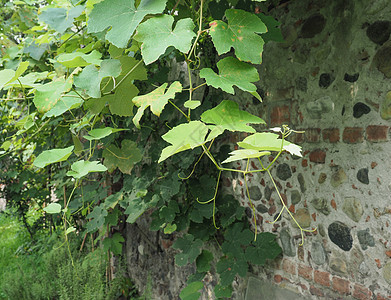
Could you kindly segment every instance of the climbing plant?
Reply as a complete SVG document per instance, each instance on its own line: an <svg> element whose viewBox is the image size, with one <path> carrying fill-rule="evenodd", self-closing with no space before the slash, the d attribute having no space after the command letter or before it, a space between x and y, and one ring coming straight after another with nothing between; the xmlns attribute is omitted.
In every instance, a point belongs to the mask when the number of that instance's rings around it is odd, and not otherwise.
<svg viewBox="0 0 391 300"><path fill-rule="evenodd" d="M241 109L240 101L224 100L224 93L235 95L238 90L251 94L256 101L262 101L255 84L260 79L255 65L261 64L264 42L282 42L278 22L258 11L267 11L267 5L261 1L239 0L66 0L1 2L4 9L0 31L2 69L0 73L2 141L1 149L2 179L8 193L8 200L21 207L35 203L42 209L43 221L51 226L62 225L65 235L78 234L92 237L95 243L102 240L102 247L115 255L121 255L124 238L120 232L124 222L133 223L147 211L152 217L150 230L178 236L172 248L179 249L174 261L180 266L195 262L197 270L180 294L181 299L198 299L204 276L214 263L220 279L214 291L217 298L231 297L231 285L236 275L246 276L249 264L265 265L267 259L274 259L282 252L273 233L259 231L255 208L250 198L247 177L254 173L266 173L275 187L283 207L276 221L285 210L298 226L303 237L304 231L287 208L269 171L283 151L301 157L301 147L286 140L294 131L286 126L268 129L264 120ZM252 215L251 221L244 217L244 208L231 196L218 193L223 172L242 176ZM245 137L232 151L225 143L225 136L238 133ZM215 258L210 249L218 245L222 255ZM244 163L244 169L234 169L232 162ZM272 160L261 159L273 156Z"/></svg>

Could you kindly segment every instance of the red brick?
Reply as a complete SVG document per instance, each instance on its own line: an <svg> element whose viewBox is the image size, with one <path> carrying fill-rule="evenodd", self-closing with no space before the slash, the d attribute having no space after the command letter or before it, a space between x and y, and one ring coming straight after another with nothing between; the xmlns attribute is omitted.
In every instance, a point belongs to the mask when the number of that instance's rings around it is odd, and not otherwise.
<svg viewBox="0 0 391 300"><path fill-rule="evenodd" d="M322 271L315 270L314 273L314 281L319 284L326 287L330 287L330 273L326 272L322 272Z"/></svg>
<svg viewBox="0 0 391 300"><path fill-rule="evenodd" d="M373 142L386 142L388 139L388 135L389 127L387 126L373 125L371 125L366 128L366 137L368 141Z"/></svg>
<svg viewBox="0 0 391 300"><path fill-rule="evenodd" d="M363 128L359 127L346 127L343 132L343 142L347 143L351 143L351 144L355 143L359 143L363 142L364 139L363 130L364 132Z"/></svg>
<svg viewBox="0 0 391 300"><path fill-rule="evenodd" d="M312 284L310 287L310 292L313 296L314 295L321 297L324 297L324 294L322 290L313 286Z"/></svg>
<svg viewBox="0 0 391 300"><path fill-rule="evenodd" d="M338 292L341 294L348 295L350 291L350 284L347 280L337 277L334 276L332 280L332 284L333 290Z"/></svg>
<svg viewBox="0 0 391 300"><path fill-rule="evenodd" d="M296 266L293 262L286 259L284 259L283 264L283 269L284 271L293 275L296 275Z"/></svg>
<svg viewBox="0 0 391 300"><path fill-rule="evenodd" d="M362 300L370 300L372 297L372 292L367 288L363 286L356 284L355 284L353 293L353 297Z"/></svg>
<svg viewBox="0 0 391 300"><path fill-rule="evenodd" d="M313 270L311 267L305 265L299 264L298 269L298 274L299 276L309 280L312 280L312 276Z"/></svg>
<svg viewBox="0 0 391 300"><path fill-rule="evenodd" d="M321 129L319 128L310 128L305 130L305 134L306 142L313 143L319 142L320 141L320 137Z"/></svg>
<svg viewBox="0 0 391 300"><path fill-rule="evenodd" d="M284 124L289 124L291 120L291 116L290 113L291 109L289 105L282 105L280 106L276 106L272 108L270 115L270 126L276 126Z"/></svg>
<svg viewBox="0 0 391 300"><path fill-rule="evenodd" d="M307 159L303 159L302 162L302 167L307 167L308 165L308 160Z"/></svg>
<svg viewBox="0 0 391 300"><path fill-rule="evenodd" d="M316 163L325 163L326 153L326 152L320 149L317 149L310 152L309 157L310 161Z"/></svg>
<svg viewBox="0 0 391 300"><path fill-rule="evenodd" d="M328 129L324 129L322 133L323 137L323 140L326 142L334 143L339 142L340 138L340 132L338 128L330 128Z"/></svg>

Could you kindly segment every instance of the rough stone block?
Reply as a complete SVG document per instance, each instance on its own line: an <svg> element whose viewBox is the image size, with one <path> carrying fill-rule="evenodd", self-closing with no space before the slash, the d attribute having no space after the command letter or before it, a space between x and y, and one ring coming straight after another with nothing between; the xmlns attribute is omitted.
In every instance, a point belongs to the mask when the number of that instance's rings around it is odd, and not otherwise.
<svg viewBox="0 0 391 300"><path fill-rule="evenodd" d="M338 128L331 128L327 129L324 129L322 132L323 140L326 142L334 143L339 142L340 138L340 132Z"/></svg>
<svg viewBox="0 0 391 300"><path fill-rule="evenodd" d="M314 273L314 281L319 284L326 287L330 287L330 273L317 270L315 270Z"/></svg>
<svg viewBox="0 0 391 300"><path fill-rule="evenodd" d="M339 293L344 295L348 295L350 292L350 285L349 281L341 278L337 277L334 276L332 280L332 286L333 290Z"/></svg>
<svg viewBox="0 0 391 300"><path fill-rule="evenodd" d="M364 300L368 300L372 299L372 292L367 288L363 286L356 284L355 284L353 292L353 297L357 299Z"/></svg>
<svg viewBox="0 0 391 300"><path fill-rule="evenodd" d="M362 127L346 127L343 132L343 142L352 144L356 143L360 143L364 141L364 137L363 133L364 131Z"/></svg>
<svg viewBox="0 0 391 300"><path fill-rule="evenodd" d="M366 139L371 142L384 142L388 141L388 134L389 128L388 126L376 125L371 125L366 128Z"/></svg>

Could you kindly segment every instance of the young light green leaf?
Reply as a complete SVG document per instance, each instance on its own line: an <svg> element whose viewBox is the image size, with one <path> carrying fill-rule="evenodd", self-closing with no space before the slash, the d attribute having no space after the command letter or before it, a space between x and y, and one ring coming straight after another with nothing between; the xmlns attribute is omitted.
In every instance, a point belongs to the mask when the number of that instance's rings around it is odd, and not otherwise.
<svg viewBox="0 0 391 300"><path fill-rule="evenodd" d="M68 158L71 154L75 146L71 146L63 149L55 149L43 151L34 161L33 165L39 168L42 168L50 164L67 160Z"/></svg>
<svg viewBox="0 0 391 300"><path fill-rule="evenodd" d="M189 284L184 288L181 291L180 295L179 295L181 300L197 300L200 298L201 294L199 291L200 290L204 287L204 284L203 283L199 281L196 281Z"/></svg>
<svg viewBox="0 0 391 300"><path fill-rule="evenodd" d="M84 101L79 95L74 92L69 92L61 97L57 103L47 112L44 115L44 117L53 117L59 116L66 112L79 107Z"/></svg>
<svg viewBox="0 0 391 300"><path fill-rule="evenodd" d="M124 0L105 0L96 4L95 4L92 11L89 16L88 28L88 32L100 32L108 28L110 28L106 35L106 39L114 45L120 48L126 48L130 38L139 24L147 14L154 14L161 13L165 8L167 0L141 0L137 8L134 6L134 1Z"/></svg>
<svg viewBox="0 0 391 300"><path fill-rule="evenodd" d="M98 161L86 161L82 160L74 163L71 166L72 171L68 171L66 174L75 178L78 179L87 175L88 173L93 172L103 172L107 170L107 168Z"/></svg>
<svg viewBox="0 0 391 300"><path fill-rule="evenodd" d="M27 69L29 65L29 62L27 61L23 62L21 62L18 67L16 71L15 70L15 74L12 79L9 80L9 82L12 82L17 80Z"/></svg>
<svg viewBox="0 0 391 300"><path fill-rule="evenodd" d="M10 69L5 69L0 71L0 91L8 82L12 81L11 80L15 75L15 71Z"/></svg>
<svg viewBox="0 0 391 300"><path fill-rule="evenodd" d="M166 92L165 91L168 84L166 82L161 86L150 93L145 95L134 97L132 101L139 108L136 114L133 119L133 121L137 128L141 128L139 122L146 108L149 106L153 114L159 117L165 106L167 104L169 99L175 98L175 94L182 91L182 86L180 82L176 81L176 82L172 83Z"/></svg>
<svg viewBox="0 0 391 300"><path fill-rule="evenodd" d="M5 86L5 88L14 87L18 87L18 88L22 86L24 88L35 88L41 86L41 84L35 83L37 81L46 79L49 72L45 71L46 72L32 72L27 74L27 75L19 77L18 80L13 81L9 81ZM0 90L1 88L1 75L0 76ZM0 73L1 74L1 70Z"/></svg>
<svg viewBox="0 0 391 300"><path fill-rule="evenodd" d="M248 149L238 149L240 150L235 150L230 153L230 157L223 161L222 163L227 163L239 160L253 158L257 158L266 155L270 155L271 153L272 152L264 151L260 152L256 150Z"/></svg>
<svg viewBox="0 0 391 300"><path fill-rule="evenodd" d="M218 62L217 66L219 70L219 74L216 74L213 70L209 68L205 68L200 71L200 77L205 79L207 84L216 88L220 88L227 93L234 94L234 85L241 89L241 90L246 91L254 95L257 99L262 100L257 91L257 87L253 84L251 82L259 81L259 77L258 72L254 67L233 57L226 57Z"/></svg>
<svg viewBox="0 0 391 300"><path fill-rule="evenodd" d="M102 155L105 159L103 163L107 167L109 172L112 172L118 167L122 173L130 174L133 167L135 163L139 162L142 158L142 153L138 148L136 143L130 140L123 140L120 148L112 144L105 148Z"/></svg>
<svg viewBox="0 0 391 300"><path fill-rule="evenodd" d="M201 101L195 100L189 100L185 102L184 105L185 108L194 109L201 105Z"/></svg>
<svg viewBox="0 0 391 300"><path fill-rule="evenodd" d="M39 20L47 24L61 34L63 34L67 29L73 25L74 19L81 15L84 9L84 7L80 5L70 9L69 11L63 8L49 8L42 12L39 16Z"/></svg>
<svg viewBox="0 0 391 300"><path fill-rule="evenodd" d="M234 9L229 9L224 12L229 24L219 20L210 23L210 34L217 51L219 55L223 54L231 50L232 46L235 50L235 54L240 60L247 61L258 64L262 63L262 54L264 41L258 34L266 33L267 29L265 25L256 15L242 10Z"/></svg>
<svg viewBox="0 0 391 300"><path fill-rule="evenodd" d="M102 61L100 58L101 58L102 54L95 50L93 50L90 54L86 54L81 52L65 53L63 53L58 56L57 57L57 61L61 64L68 68L70 68L83 67L91 64L96 65L100 65Z"/></svg>
<svg viewBox="0 0 391 300"><path fill-rule="evenodd" d="M76 231L76 228L72 226L68 228L67 229L65 234L67 235L72 232Z"/></svg>
<svg viewBox="0 0 391 300"><path fill-rule="evenodd" d="M158 163L162 162L169 157L179 152L194 148L202 145L205 141L206 134L208 133L208 127L203 123L199 121L191 121L191 122L179 125L173 128L161 137L165 140L172 145L164 148L159 159Z"/></svg>
<svg viewBox="0 0 391 300"><path fill-rule="evenodd" d="M116 77L120 75L121 71L121 65L119 60L113 59L109 59L101 62L99 71L94 65L89 65L83 69L83 70L74 80L76 86L84 91L88 95L94 98L100 98L101 96L100 85L103 78L108 77Z"/></svg>
<svg viewBox="0 0 391 300"><path fill-rule="evenodd" d="M105 127L103 128L99 128L89 131L87 136L84 136L84 138L91 141L92 140L97 140L102 139L105 137L109 136L110 134L126 130L129 130L127 129L118 129L109 127Z"/></svg>
<svg viewBox="0 0 391 300"><path fill-rule="evenodd" d="M227 100L223 100L217 107L206 111L201 115L201 120L206 123L214 124L217 128L213 127L211 135L214 137L224 132L224 130L236 131L249 132L255 132L255 129L247 125L247 123L260 124L265 124L264 120L245 111L239 110L239 105L235 102ZM213 133L217 130L217 134ZM208 141L210 138L208 135Z"/></svg>
<svg viewBox="0 0 391 300"><path fill-rule="evenodd" d="M144 61L147 65L157 60L159 56L165 53L166 49L171 46L186 54L190 49L192 40L195 36L193 30L195 26L193 22L190 18L180 19L177 23L174 30L171 29L174 22L174 17L170 15L162 15L149 19L138 26L136 35L134 37L135 40L142 42L141 51ZM159 43L155 43L158 39Z"/></svg>
<svg viewBox="0 0 391 300"><path fill-rule="evenodd" d="M171 223L167 224L166 225L164 228L164 234L172 234L177 228L176 224L169 224Z"/></svg>
<svg viewBox="0 0 391 300"><path fill-rule="evenodd" d="M58 203L50 203L47 207L43 208L44 211L50 214L54 214L62 212L61 211L61 205Z"/></svg>

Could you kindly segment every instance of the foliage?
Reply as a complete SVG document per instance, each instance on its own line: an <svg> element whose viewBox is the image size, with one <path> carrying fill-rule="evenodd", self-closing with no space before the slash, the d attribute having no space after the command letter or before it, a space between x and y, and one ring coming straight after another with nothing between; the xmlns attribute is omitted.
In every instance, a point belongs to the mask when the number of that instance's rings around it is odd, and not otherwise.
<svg viewBox="0 0 391 300"><path fill-rule="evenodd" d="M179 250L175 262L180 266L194 262L198 270L181 293L182 299L197 299L204 275L214 264L221 278L214 291L218 297L230 297L232 280L238 275L245 277L249 263L264 265L266 260L276 258L282 252L272 233L258 233L255 213L252 225L243 216L244 208L232 197L218 195L221 173L227 171L243 174L249 204L254 212L247 185L247 174L267 172L274 184L270 169L283 151L300 156L302 148L285 140L293 131L287 127L266 129L264 120L241 109L237 102L224 100L219 89L234 95L236 87L262 101L254 83L260 79L255 64L261 63L263 44L269 41L281 41L277 20L262 14L253 14L256 6L266 8L265 4L249 0L136 0L106 0L100 1L55 0L47 2L33 1L1 2L4 10L0 27L1 58L0 87L1 137L0 179L9 206L15 207L33 242L40 229L62 227L66 244L77 232L83 236L90 234L110 252L121 256L124 239L119 230L125 221L132 224L147 210L152 215L151 230L159 230L177 237L173 247ZM74 297L73 287L80 285L79 278L88 282L84 266L72 268L66 263L59 270L63 279L61 298ZM213 145L221 144L227 132L248 132L247 137L237 145L242 148L224 154ZM186 77L174 78L166 73L179 63L187 69ZM220 165L240 160L248 166L242 171ZM222 256L218 257L206 250L210 245L221 246ZM35 207L39 217L28 223L28 213L31 207ZM84 287L85 294L97 299L93 289ZM205 82L195 86L194 77L204 78ZM275 157L271 162L261 158L271 154ZM292 216L280 197L284 211ZM251 159L260 166L252 169Z"/></svg>

